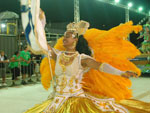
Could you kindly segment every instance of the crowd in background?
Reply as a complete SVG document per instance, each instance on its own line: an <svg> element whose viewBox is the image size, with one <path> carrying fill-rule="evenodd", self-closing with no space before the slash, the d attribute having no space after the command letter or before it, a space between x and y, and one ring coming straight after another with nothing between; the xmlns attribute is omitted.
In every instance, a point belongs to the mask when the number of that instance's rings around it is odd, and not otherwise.
<svg viewBox="0 0 150 113"><path fill-rule="evenodd" d="M0 86L7 86L6 77L6 69L10 71L8 72L11 72L12 86L15 85L16 80L18 80L18 78L21 78L21 84L25 85L26 84L29 82L34 82L31 78L34 73L36 76L36 81L40 81L39 76L39 67L41 59L41 55L35 55L30 51L29 50L27 46L23 48L25 49L21 51L16 51L12 57L11 58L7 58L7 56L6 56L4 51L1 50L0 53L0 77L2 77L2 83L1 81Z"/></svg>

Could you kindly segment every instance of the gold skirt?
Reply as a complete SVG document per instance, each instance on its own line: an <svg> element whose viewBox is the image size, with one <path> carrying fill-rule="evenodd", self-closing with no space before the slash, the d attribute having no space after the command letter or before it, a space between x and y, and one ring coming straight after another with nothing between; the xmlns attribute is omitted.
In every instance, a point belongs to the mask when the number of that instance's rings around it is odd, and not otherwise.
<svg viewBox="0 0 150 113"><path fill-rule="evenodd" d="M109 112L104 112L99 109L98 106L93 103L92 100L88 99L89 98L77 97L71 97L69 98L64 102L62 106L55 111L55 113L118 113L119 112L113 112L115 111ZM116 103L119 104L123 106L124 107L129 110L130 113L150 113L150 103L147 103L135 100L123 100ZM52 99L48 99L50 100L47 100L41 104L37 105L34 107L25 112L26 113L44 113L44 111L48 105L52 102ZM54 113L54 112L49 111L48 113Z"/></svg>

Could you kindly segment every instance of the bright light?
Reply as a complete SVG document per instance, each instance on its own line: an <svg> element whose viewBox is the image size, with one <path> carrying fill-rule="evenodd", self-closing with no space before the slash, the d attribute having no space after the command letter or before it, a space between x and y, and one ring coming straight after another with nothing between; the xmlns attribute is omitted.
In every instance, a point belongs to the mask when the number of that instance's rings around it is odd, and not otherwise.
<svg viewBox="0 0 150 113"><path fill-rule="evenodd" d="M143 7L139 7L139 9L137 9L141 12L143 9Z"/></svg>
<svg viewBox="0 0 150 113"><path fill-rule="evenodd" d="M130 2L129 4L128 2L128 6L129 8L133 6L134 5Z"/></svg>
<svg viewBox="0 0 150 113"><path fill-rule="evenodd" d="M7 26L5 24L1 24L1 27L4 28Z"/></svg>
<svg viewBox="0 0 150 113"><path fill-rule="evenodd" d="M115 0L115 3L119 3L121 1L119 0Z"/></svg>
<svg viewBox="0 0 150 113"><path fill-rule="evenodd" d="M149 17L150 15L150 10L149 12Z"/></svg>

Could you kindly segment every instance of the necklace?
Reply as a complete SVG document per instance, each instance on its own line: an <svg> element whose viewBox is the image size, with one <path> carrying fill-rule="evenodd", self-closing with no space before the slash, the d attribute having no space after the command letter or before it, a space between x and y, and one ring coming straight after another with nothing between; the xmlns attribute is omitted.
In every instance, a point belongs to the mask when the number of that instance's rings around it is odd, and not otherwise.
<svg viewBox="0 0 150 113"><path fill-rule="evenodd" d="M67 66L71 65L73 61L78 54L78 52L77 52L72 55L67 55L64 53L61 54L59 59L59 63L63 70L63 74L66 70L66 66Z"/></svg>
<svg viewBox="0 0 150 113"><path fill-rule="evenodd" d="M76 56L77 53L78 55L78 52L74 52L74 53L70 55L65 53L68 53L66 52L63 53L65 57L71 57Z"/></svg>
<svg viewBox="0 0 150 113"><path fill-rule="evenodd" d="M63 51L66 53L76 53L77 51L72 52L70 51Z"/></svg>

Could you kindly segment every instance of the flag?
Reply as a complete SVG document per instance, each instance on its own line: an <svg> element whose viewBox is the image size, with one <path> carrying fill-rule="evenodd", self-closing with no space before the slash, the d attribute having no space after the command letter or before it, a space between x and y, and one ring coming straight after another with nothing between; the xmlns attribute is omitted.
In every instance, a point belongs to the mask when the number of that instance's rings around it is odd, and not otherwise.
<svg viewBox="0 0 150 113"><path fill-rule="evenodd" d="M44 28L46 23L45 15L43 11L40 8L40 0L21 0L21 11L22 23L25 34L26 39L29 46L32 52L36 54L40 54L47 53L48 50L46 37Z"/></svg>

